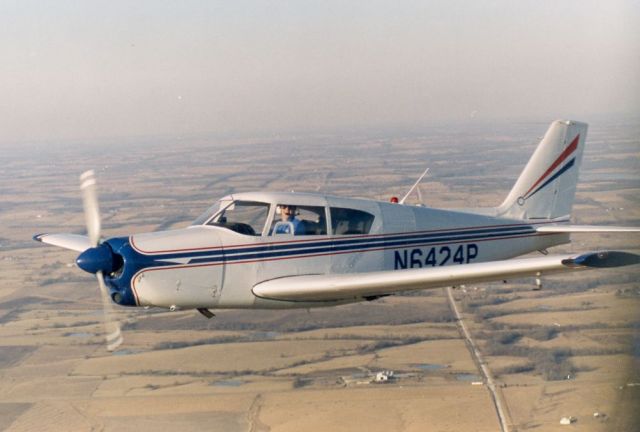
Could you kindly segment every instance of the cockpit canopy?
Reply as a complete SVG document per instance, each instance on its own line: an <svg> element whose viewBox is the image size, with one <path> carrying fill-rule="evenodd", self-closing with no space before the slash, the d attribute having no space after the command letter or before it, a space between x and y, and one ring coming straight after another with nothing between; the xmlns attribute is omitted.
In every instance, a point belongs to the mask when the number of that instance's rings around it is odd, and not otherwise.
<svg viewBox="0 0 640 432"><path fill-rule="evenodd" d="M225 228L244 235L257 236L299 235L304 236L325 235L329 232L333 235L347 235L368 234L375 218L373 214L358 209L339 207L330 207L326 205L326 199L315 203L325 205L316 205L306 196L301 200L297 194L275 198L273 202L268 202L238 197L226 197L218 201L194 221L193 225L207 225ZM321 196L314 201L320 201Z"/></svg>

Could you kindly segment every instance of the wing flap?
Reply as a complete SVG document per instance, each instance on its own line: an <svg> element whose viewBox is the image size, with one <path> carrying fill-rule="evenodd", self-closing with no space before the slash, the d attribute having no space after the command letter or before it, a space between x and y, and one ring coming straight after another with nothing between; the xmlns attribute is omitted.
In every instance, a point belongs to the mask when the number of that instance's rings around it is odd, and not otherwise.
<svg viewBox="0 0 640 432"><path fill-rule="evenodd" d="M403 291L435 288L490 281L551 274L600 267L613 267L634 264L640 262L640 256L627 252L595 252L579 255L560 255L509 260L441 267L351 274L294 276L265 281L254 286L253 291L256 296L267 299L293 301L333 301L392 294Z"/></svg>
<svg viewBox="0 0 640 432"><path fill-rule="evenodd" d="M34 240L60 247L81 252L93 247L88 237L83 235L64 233L66 234L38 234L33 237Z"/></svg>

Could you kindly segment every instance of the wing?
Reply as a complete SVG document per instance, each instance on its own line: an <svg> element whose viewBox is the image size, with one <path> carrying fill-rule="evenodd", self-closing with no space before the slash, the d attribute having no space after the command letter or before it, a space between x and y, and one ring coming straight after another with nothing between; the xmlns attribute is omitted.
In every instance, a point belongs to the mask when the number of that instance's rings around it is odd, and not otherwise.
<svg viewBox="0 0 640 432"><path fill-rule="evenodd" d="M64 248L82 252L92 247L92 245L88 237L86 236L74 234L38 234L32 239L45 243Z"/></svg>
<svg viewBox="0 0 640 432"><path fill-rule="evenodd" d="M584 225L550 225L548 226L542 226L536 227L536 232L551 233L604 233L627 232L640 232L640 227L608 226Z"/></svg>
<svg viewBox="0 0 640 432"><path fill-rule="evenodd" d="M263 282L254 286L253 291L256 296L267 299L293 301L329 301L355 299L364 297L386 295L404 291L434 288L531 276L535 276L594 268L625 266L640 263L640 255L625 252L606 251L602 252L592 252L580 255L561 255L498 261L430 268L330 275L311 275L286 277Z"/></svg>

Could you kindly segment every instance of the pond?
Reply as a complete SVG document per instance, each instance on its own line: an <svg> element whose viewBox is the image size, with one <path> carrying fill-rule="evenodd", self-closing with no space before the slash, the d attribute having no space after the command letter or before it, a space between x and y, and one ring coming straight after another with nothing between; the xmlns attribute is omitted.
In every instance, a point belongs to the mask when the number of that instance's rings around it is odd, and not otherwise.
<svg viewBox="0 0 640 432"><path fill-rule="evenodd" d="M443 369L448 367L447 365L437 364L424 363L420 364L413 364L412 366L419 369L424 370L438 370Z"/></svg>
<svg viewBox="0 0 640 432"><path fill-rule="evenodd" d="M239 380L221 380L219 381L214 382L210 385L216 386L225 387L238 387L244 384L246 382Z"/></svg>
<svg viewBox="0 0 640 432"><path fill-rule="evenodd" d="M72 333L68 333L64 335L67 337L86 338L94 336L93 335L93 334L86 332L74 332Z"/></svg>
<svg viewBox="0 0 640 432"><path fill-rule="evenodd" d="M456 380L461 381L482 381L482 377L478 375L474 374L456 374Z"/></svg>

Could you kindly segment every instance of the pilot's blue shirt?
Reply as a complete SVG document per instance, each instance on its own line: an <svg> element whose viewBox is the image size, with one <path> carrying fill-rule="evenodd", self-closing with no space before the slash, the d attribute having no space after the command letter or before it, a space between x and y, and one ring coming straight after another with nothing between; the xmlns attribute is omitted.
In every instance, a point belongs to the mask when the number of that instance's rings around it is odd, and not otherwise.
<svg viewBox="0 0 640 432"><path fill-rule="evenodd" d="M290 217L286 222L293 224L294 234L301 234L302 229L303 227L300 220L294 217ZM281 224L276 227L275 234L290 234L290 225L286 224Z"/></svg>

